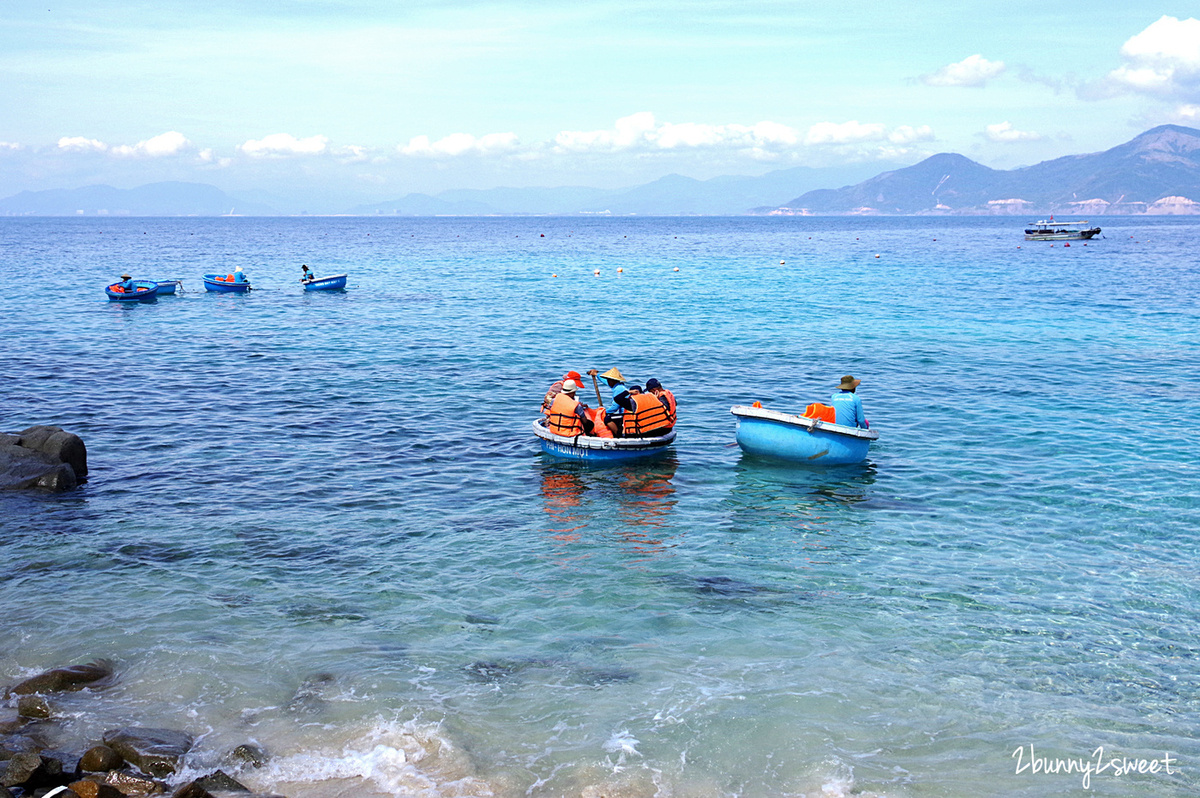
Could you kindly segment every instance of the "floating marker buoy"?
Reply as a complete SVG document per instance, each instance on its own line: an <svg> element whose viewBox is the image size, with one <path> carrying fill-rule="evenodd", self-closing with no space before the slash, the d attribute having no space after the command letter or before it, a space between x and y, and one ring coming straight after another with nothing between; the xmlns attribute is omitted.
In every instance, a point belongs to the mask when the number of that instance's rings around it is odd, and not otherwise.
<svg viewBox="0 0 1200 798"><path fill-rule="evenodd" d="M1064 243L1064 247L1070 247L1070 244L1068 243Z"/></svg>
<svg viewBox="0 0 1200 798"><path fill-rule="evenodd" d="M623 268L621 267L620 266L617 270L618 273L623 273Z"/></svg>
<svg viewBox="0 0 1200 798"><path fill-rule="evenodd" d="M673 271L678 273L679 269L678 267L674 267Z"/></svg>
<svg viewBox="0 0 1200 798"><path fill-rule="evenodd" d="M540 237L545 237L545 235L544 234L540 234Z"/></svg>
<svg viewBox="0 0 1200 798"><path fill-rule="evenodd" d="M552 277L557 278L557 274L552 274Z"/></svg>
<svg viewBox="0 0 1200 798"><path fill-rule="evenodd" d="M879 254L875 254L874 258L879 259L880 257L880 255Z"/></svg>
<svg viewBox="0 0 1200 798"><path fill-rule="evenodd" d="M600 274L600 270L598 269L597 268L594 272L595 275L599 276Z"/></svg>

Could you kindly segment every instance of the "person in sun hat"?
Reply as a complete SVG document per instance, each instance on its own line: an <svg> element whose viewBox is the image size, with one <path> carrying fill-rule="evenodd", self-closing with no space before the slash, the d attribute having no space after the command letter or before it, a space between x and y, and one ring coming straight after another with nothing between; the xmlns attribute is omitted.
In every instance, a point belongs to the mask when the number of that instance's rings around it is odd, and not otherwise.
<svg viewBox="0 0 1200 798"><path fill-rule="evenodd" d="M831 397L831 401L836 413L835 424L866 429L870 426L865 418L861 400L856 393L856 389L861 381L850 375L845 375L841 379L838 389Z"/></svg>
<svg viewBox="0 0 1200 798"><path fill-rule="evenodd" d="M129 273L124 273L119 276L121 281L119 284L123 291L129 293L136 291L136 284Z"/></svg>
<svg viewBox="0 0 1200 798"><path fill-rule="evenodd" d="M556 395L550 407L545 423L546 428L553 433L567 437L573 437L585 434L590 435L593 430L593 423L587 414L587 406L577 400L575 395L580 385L572 379L565 379L562 388Z"/></svg>
<svg viewBox="0 0 1200 798"><path fill-rule="evenodd" d="M644 393L639 385L625 386L625 376L615 367L600 375L606 382L612 393L613 405L606 409L607 425L616 437L659 437L671 429L667 421L668 409L665 400L649 393ZM595 377L598 371L592 368L587 374Z"/></svg>
<svg viewBox="0 0 1200 798"><path fill-rule="evenodd" d="M577 371L571 370L562 375L564 376L552 384L544 396L542 404L542 410L543 414L548 414L556 396L562 391L564 385L567 380L573 380L578 388L583 386L584 382L581 375Z"/></svg>

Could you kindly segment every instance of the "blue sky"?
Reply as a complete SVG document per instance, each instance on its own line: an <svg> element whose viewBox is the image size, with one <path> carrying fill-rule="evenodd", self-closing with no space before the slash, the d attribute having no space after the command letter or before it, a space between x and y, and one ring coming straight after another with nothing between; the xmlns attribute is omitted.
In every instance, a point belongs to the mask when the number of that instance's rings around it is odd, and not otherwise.
<svg viewBox="0 0 1200 798"><path fill-rule="evenodd" d="M937 152L956 151L994 168L1011 168L1065 155L1108 149L1159 123L1200 126L1200 22L1193 2L1147 7L1109 0L1073 5L1018 2L859 2L668 0L582 3L478 0L269 0L150 1L7 0L0 9L0 193L105 183L125 188L159 180L195 180L233 191L288 192L331 202L389 200L416 191L505 186L631 186L675 172L700 179L726 174L757 174L788 167L870 162L910 164Z"/></svg>

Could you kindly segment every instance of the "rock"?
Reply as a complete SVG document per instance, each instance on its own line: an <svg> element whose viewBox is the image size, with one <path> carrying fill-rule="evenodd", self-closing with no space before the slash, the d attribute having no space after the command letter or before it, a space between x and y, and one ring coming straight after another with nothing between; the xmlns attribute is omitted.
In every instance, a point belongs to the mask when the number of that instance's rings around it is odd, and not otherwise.
<svg viewBox="0 0 1200 798"><path fill-rule="evenodd" d="M79 690L88 685L103 686L95 684L113 677L113 664L107 660L100 659L87 664L55 669L41 673L14 686L7 691L6 695L22 695Z"/></svg>
<svg viewBox="0 0 1200 798"><path fill-rule="evenodd" d="M51 714L49 704L44 697L37 695L22 695L19 700L17 708L19 716L26 718L44 719L49 718Z"/></svg>
<svg viewBox="0 0 1200 798"><path fill-rule="evenodd" d="M267 762L267 754L261 747L254 744L243 744L233 749L228 758L235 763L243 764L247 764L255 768L260 768Z"/></svg>
<svg viewBox="0 0 1200 798"><path fill-rule="evenodd" d="M169 787L160 781L125 770L116 770L107 772L99 782L117 788L123 795L134 796L155 795L165 793Z"/></svg>
<svg viewBox="0 0 1200 798"><path fill-rule="evenodd" d="M88 475L86 446L79 437L58 427L48 426L33 426L19 433L19 446L39 452L71 466L78 481L85 481Z"/></svg>
<svg viewBox="0 0 1200 798"><path fill-rule="evenodd" d="M26 753L36 753L45 747L27 736L18 734L0 735L0 761L6 761L19 754Z"/></svg>
<svg viewBox="0 0 1200 798"><path fill-rule="evenodd" d="M251 791L246 787L222 771L219 770L195 780L179 789L173 794L172 798L214 798L213 793L232 793L249 795Z"/></svg>
<svg viewBox="0 0 1200 798"><path fill-rule="evenodd" d="M85 779L70 784L69 788L81 798L125 798L125 794L114 786Z"/></svg>
<svg viewBox="0 0 1200 798"><path fill-rule="evenodd" d="M13 711L6 709L0 709L0 736L12 734L24 726L26 721Z"/></svg>
<svg viewBox="0 0 1200 798"><path fill-rule="evenodd" d="M80 438L57 427L35 426L15 435L0 435L0 489L26 489L37 488L54 491L71 490L87 478L86 448Z"/></svg>
<svg viewBox="0 0 1200 798"><path fill-rule="evenodd" d="M22 785L35 780L43 765L41 755L35 752L15 754L0 766L0 786L11 787Z"/></svg>
<svg viewBox="0 0 1200 798"><path fill-rule="evenodd" d="M124 759L112 749L105 745L97 745L85 752L80 762L81 770L89 772L105 772L118 769L124 764Z"/></svg>
<svg viewBox="0 0 1200 798"><path fill-rule="evenodd" d="M43 762L43 770L46 776L57 784L64 784L79 777L82 771L80 765L81 760L79 756L66 751L47 749L40 751Z"/></svg>
<svg viewBox="0 0 1200 798"><path fill-rule="evenodd" d="M141 771L159 779L177 772L181 758L192 748L194 738L185 732L173 730L132 727L105 733L103 742Z"/></svg>

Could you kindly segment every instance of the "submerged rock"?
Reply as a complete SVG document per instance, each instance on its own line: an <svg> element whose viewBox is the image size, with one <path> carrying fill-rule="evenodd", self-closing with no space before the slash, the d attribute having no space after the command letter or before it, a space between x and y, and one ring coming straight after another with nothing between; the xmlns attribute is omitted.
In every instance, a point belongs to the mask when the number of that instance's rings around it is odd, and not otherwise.
<svg viewBox="0 0 1200 798"><path fill-rule="evenodd" d="M257 745L250 743L237 746L230 753L228 759L237 764L247 764L255 768L262 768L266 763L267 759L267 755L263 748Z"/></svg>
<svg viewBox="0 0 1200 798"><path fill-rule="evenodd" d="M124 763L124 759L112 749L105 745L97 745L85 752L80 762L81 770L89 772L104 772L120 768Z"/></svg>
<svg viewBox="0 0 1200 798"><path fill-rule="evenodd" d="M86 447L79 437L58 427L35 426L15 434L0 435L0 489L42 489L52 491L64 491L73 489L87 478Z"/></svg>
<svg viewBox="0 0 1200 798"><path fill-rule="evenodd" d="M177 772L181 758L192 748L195 739L189 734L178 730L132 727L104 733L103 742L130 763L143 772L160 779Z"/></svg>
<svg viewBox="0 0 1200 798"><path fill-rule="evenodd" d="M109 660L99 659L86 664L55 669L41 673L6 690L6 696L69 691L78 690L90 685L100 686L113 676L113 665Z"/></svg>

